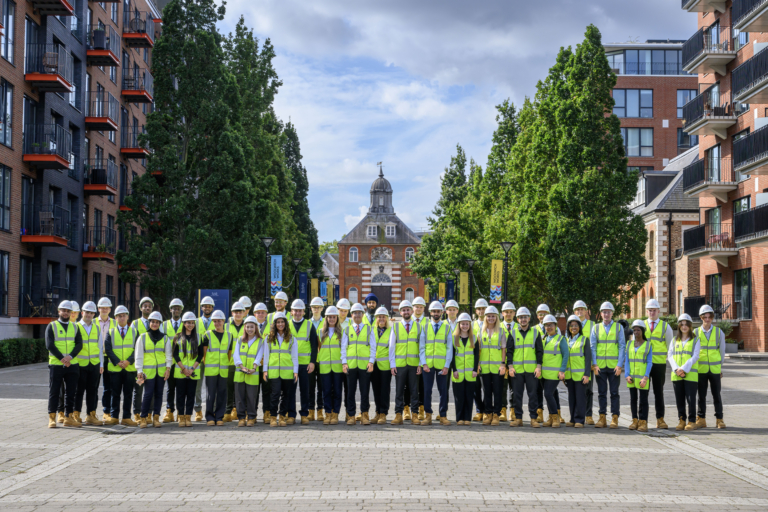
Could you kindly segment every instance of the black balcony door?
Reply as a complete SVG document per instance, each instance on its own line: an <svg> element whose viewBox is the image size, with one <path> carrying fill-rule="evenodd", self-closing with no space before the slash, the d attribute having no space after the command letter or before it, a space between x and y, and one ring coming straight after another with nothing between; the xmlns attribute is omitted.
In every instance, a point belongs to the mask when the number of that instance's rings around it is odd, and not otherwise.
<svg viewBox="0 0 768 512"><path fill-rule="evenodd" d="M734 272L734 300L737 309L736 313L738 319L751 319L751 269L742 269Z"/></svg>

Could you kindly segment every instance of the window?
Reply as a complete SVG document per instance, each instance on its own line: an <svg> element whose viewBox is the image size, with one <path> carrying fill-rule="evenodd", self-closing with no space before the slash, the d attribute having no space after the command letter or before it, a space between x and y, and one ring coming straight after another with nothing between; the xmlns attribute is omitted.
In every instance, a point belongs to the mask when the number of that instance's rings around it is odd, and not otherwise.
<svg viewBox="0 0 768 512"><path fill-rule="evenodd" d="M682 120L683 116L683 106L697 96L698 91L694 89L689 90L685 89L683 90L677 90L677 117Z"/></svg>
<svg viewBox="0 0 768 512"><path fill-rule="evenodd" d="M736 308L735 314L737 319L751 319L751 269L734 270L734 301Z"/></svg>
<svg viewBox="0 0 768 512"><path fill-rule="evenodd" d="M358 289L355 287L351 287L349 290L348 295L348 299L351 304L354 304L358 302Z"/></svg>
<svg viewBox="0 0 768 512"><path fill-rule="evenodd" d="M367 236L370 237L376 237L377 235L377 226L375 225L369 225L367 228Z"/></svg>
<svg viewBox="0 0 768 512"><path fill-rule="evenodd" d="M639 206L645 206L645 180L644 176L640 175L638 182L637 190L635 198L631 204L630 203L630 208L635 208Z"/></svg>
<svg viewBox="0 0 768 512"><path fill-rule="evenodd" d="M610 68L617 74L625 74L624 61L624 54L623 50L618 52L608 53L606 54L609 64Z"/></svg>
<svg viewBox="0 0 768 512"><path fill-rule="evenodd" d="M621 133L624 140L625 151L627 156L632 157L638 156L649 157L653 156L653 128L621 128Z"/></svg>
<svg viewBox="0 0 768 512"><path fill-rule="evenodd" d="M116 71L117 67L115 66L111 66L109 72L110 80L114 83L116 83Z"/></svg>
<svg viewBox="0 0 768 512"><path fill-rule="evenodd" d="M738 199L733 202L733 214L735 214L750 210L750 205L751 197L747 196L742 198Z"/></svg>
<svg viewBox="0 0 768 512"><path fill-rule="evenodd" d="M653 171L655 167L651 166L627 166L627 170L630 171L644 172L649 171Z"/></svg>
<svg viewBox="0 0 768 512"><path fill-rule="evenodd" d="M414 299L414 289L409 287L410 288L406 288L405 293L405 300L407 300L411 303Z"/></svg>
<svg viewBox="0 0 768 512"><path fill-rule="evenodd" d="M613 96L615 103L613 113L622 118L626 117L633 118L653 118L653 90L649 89L613 89Z"/></svg>
<svg viewBox="0 0 768 512"><path fill-rule="evenodd" d="M351 247L349 250L349 262L358 262L358 249L355 247Z"/></svg>
<svg viewBox="0 0 768 512"><path fill-rule="evenodd" d="M616 74L639 75L687 75L681 70L682 56L682 50L621 50L618 51L606 53L609 65Z"/></svg>
<svg viewBox="0 0 768 512"><path fill-rule="evenodd" d="M0 229L5 230L10 230L10 205L11 183L11 172L10 168L0 164Z"/></svg>
<svg viewBox="0 0 768 512"><path fill-rule="evenodd" d="M117 2L111 4L111 18L113 22L117 24L118 22L118 8L119 6Z"/></svg>
<svg viewBox="0 0 768 512"><path fill-rule="evenodd" d="M0 143L10 147L12 143L13 86L4 79L0 79ZM7 33L10 30L6 29Z"/></svg>
<svg viewBox="0 0 768 512"><path fill-rule="evenodd" d="M5 0L5 5L2 14L2 25L5 27L0 36L0 55L12 64L14 61L14 32L13 28L15 27L15 3L10 0Z"/></svg>
<svg viewBox="0 0 768 512"><path fill-rule="evenodd" d="M94 272L93 275L92 286L93 284L92 290L93 296L97 298L101 295L101 274Z"/></svg>
<svg viewBox="0 0 768 512"><path fill-rule="evenodd" d="M5 252L0 252L0 315L4 316L8 316L8 300L9 278L9 253Z"/></svg>
<svg viewBox="0 0 768 512"><path fill-rule="evenodd" d="M732 26L733 38L733 48L737 51L742 48L748 43L749 39L749 32L743 32L736 28ZM731 15L731 20L733 20L733 15Z"/></svg>
<svg viewBox="0 0 768 512"><path fill-rule="evenodd" d="M653 261L654 259L655 247L655 231L651 230L650 232L649 230L648 245L648 258L647 256L648 261Z"/></svg>
<svg viewBox="0 0 768 512"><path fill-rule="evenodd" d="M706 223L713 225L719 225L721 220L721 214L720 207L715 207L717 208L712 208L706 211L705 214ZM718 233L711 233L714 234L720 234Z"/></svg>
<svg viewBox="0 0 768 512"><path fill-rule="evenodd" d="M109 296L113 295L113 284L114 280L113 276L108 275L107 277L106 275L106 286L105 295Z"/></svg>
<svg viewBox="0 0 768 512"><path fill-rule="evenodd" d="M408 247L405 251L405 261L407 262L411 262L414 255L414 250L412 247Z"/></svg>
<svg viewBox="0 0 768 512"><path fill-rule="evenodd" d="M397 226L391 225L387 225L386 228L386 237L395 237L396 227Z"/></svg>
<svg viewBox="0 0 768 512"><path fill-rule="evenodd" d="M699 141L698 139L698 135L690 135L683 130L683 128L677 128L677 137L678 155L688 150L693 147L698 145Z"/></svg>
<svg viewBox="0 0 768 512"><path fill-rule="evenodd" d="M749 135L750 131L748 128L738 133L733 135L732 141L735 142ZM742 175L742 173L736 171L734 172L736 181L739 182L743 181L749 178L749 175Z"/></svg>

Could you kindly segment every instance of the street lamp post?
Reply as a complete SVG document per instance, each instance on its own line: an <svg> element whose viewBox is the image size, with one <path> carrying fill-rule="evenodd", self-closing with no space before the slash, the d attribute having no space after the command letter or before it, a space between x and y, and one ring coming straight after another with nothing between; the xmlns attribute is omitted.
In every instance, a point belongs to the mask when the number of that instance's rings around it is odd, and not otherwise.
<svg viewBox="0 0 768 512"><path fill-rule="evenodd" d="M446 296L445 298L447 303L448 297L448 284L451 279L452 276L451 273L446 273L444 274L446 285ZM454 287L454 293L455 291L455 285Z"/></svg>
<svg viewBox="0 0 768 512"><path fill-rule="evenodd" d="M328 299L329 297L328 304L330 306L335 305L334 303L337 299L335 296L335 281L336 281L335 277L330 277L331 286L331 290L328 293Z"/></svg>
<svg viewBox="0 0 768 512"><path fill-rule="evenodd" d="M298 298L298 280L297 282L298 268L299 264L302 262L302 258L295 258L293 259L294 267L294 272L293 281L296 281L295 288L295 293L294 298Z"/></svg>
<svg viewBox="0 0 768 512"><path fill-rule="evenodd" d="M473 306L473 295L472 291L473 277L473 273L472 268L475 263L475 259L466 259L466 263L468 267L469 277L469 303L469 309L471 313Z"/></svg>
<svg viewBox="0 0 768 512"><path fill-rule="evenodd" d="M271 285L269 272L270 262L270 254L269 249L275 240L273 237L260 237L260 238L266 249L265 272L265 289L264 304L268 306L269 300L271 293Z"/></svg>
<svg viewBox="0 0 768 512"><path fill-rule="evenodd" d="M504 266L503 273L504 271L503 282L504 280L503 289L503 302L507 302L508 274L508 253L513 246L514 246L514 242L501 242L500 244L504 251Z"/></svg>
<svg viewBox="0 0 768 512"><path fill-rule="evenodd" d="M457 302L458 303L460 299L460 290L457 289L460 287L460 276L461 270L457 268L453 268L453 272L455 275L455 283L454 290L455 298Z"/></svg>

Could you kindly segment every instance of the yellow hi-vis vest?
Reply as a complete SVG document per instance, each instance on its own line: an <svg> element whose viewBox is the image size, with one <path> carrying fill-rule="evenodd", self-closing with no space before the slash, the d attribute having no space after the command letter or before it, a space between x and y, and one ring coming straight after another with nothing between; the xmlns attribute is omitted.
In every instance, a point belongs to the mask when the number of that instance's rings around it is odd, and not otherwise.
<svg viewBox="0 0 768 512"><path fill-rule="evenodd" d="M611 326L608 333L605 332L604 324L600 323L595 327L597 334L597 340L596 355L597 363L599 368L614 368L618 366L619 344L619 323L614 321Z"/></svg>
<svg viewBox="0 0 768 512"><path fill-rule="evenodd" d="M192 342L181 337L179 340L180 345L179 356L180 364L184 366L187 369L193 369L197 356L197 352L192 352ZM174 376L177 379L184 379L188 378L182 374L178 364L175 365ZM189 378L193 380L199 380L201 376L201 368L198 367ZM201 338L198 336L198 342L202 343Z"/></svg>
<svg viewBox="0 0 768 512"><path fill-rule="evenodd" d="M645 320L646 331L648 340L650 341L653 353L653 365L661 364L665 366L668 348L666 342L666 336L667 322L660 320L656 324L655 329L651 332L650 325L650 320Z"/></svg>
<svg viewBox="0 0 768 512"><path fill-rule="evenodd" d="M139 336L137 343L143 343L144 349L143 366L142 371L147 379L152 380L159 374L164 376L166 366L165 349L166 343L170 342L165 334L158 342L153 342L148 333L144 333Z"/></svg>
<svg viewBox="0 0 768 512"><path fill-rule="evenodd" d="M395 339L396 343L395 348L395 357L396 367L401 367L410 366L415 367L419 366L419 342L421 331L421 327L419 323L415 322L411 322L410 331L406 332L405 326L402 322L398 322L395 326Z"/></svg>
<svg viewBox="0 0 768 512"><path fill-rule="evenodd" d="M544 340L543 343L542 378L546 380L559 380L558 376L562 363L562 355L559 349L560 342L563 336L555 335L551 340Z"/></svg>
<svg viewBox="0 0 768 512"><path fill-rule="evenodd" d="M214 376L228 377L229 373L230 359L229 352L233 351L232 342L233 338L229 330L225 328L221 333L212 330L205 333L204 338L207 338L209 342L205 357L205 366L204 373L205 377Z"/></svg>
<svg viewBox="0 0 768 512"><path fill-rule="evenodd" d="M131 323L131 327L136 331L137 337L149 331L148 327L144 325L143 317L141 317L136 319ZM147 323L148 325L148 320Z"/></svg>
<svg viewBox="0 0 768 512"><path fill-rule="evenodd" d="M626 347L629 364L629 377L632 377L633 383L627 383L627 388L634 388L646 390L650 387L650 379L648 379L645 386L640 386L640 383L646 373L647 365L646 361L649 350L652 350L654 344L649 340L645 340L638 348L635 345L634 339Z"/></svg>
<svg viewBox="0 0 768 512"><path fill-rule="evenodd" d="M257 338L249 348L248 342L244 337L239 340L240 346L240 358L244 369L252 369L260 347L264 340L263 338ZM256 372L252 374L247 374L238 368L236 368L234 376L234 383L244 382L248 385L260 385L261 367L258 367ZM208 371L208 365L206 365L206 375Z"/></svg>
<svg viewBox="0 0 768 512"><path fill-rule="evenodd" d="M77 329L74 322L68 322L66 328L57 320L51 323L53 324L54 343L57 349L65 356L70 354L74 348ZM61 361L51 354L49 352L49 365L64 365ZM73 357L71 364L78 364L76 361L77 357Z"/></svg>
<svg viewBox="0 0 768 512"><path fill-rule="evenodd" d="M300 328L296 331L293 320L288 323L293 338L298 344L298 349L299 365L309 365L311 358L311 344L309 340L311 329L311 322L308 320L302 320Z"/></svg>
<svg viewBox="0 0 768 512"><path fill-rule="evenodd" d="M110 335L113 351L120 361L127 361L133 353L135 345L134 340L139 336L133 327L126 326L126 333L125 337L120 336L120 326L116 326L110 330ZM120 367L112 364L110 360L108 367L108 371L117 372L123 371ZM136 372L135 365L131 363L125 370L129 372Z"/></svg>
<svg viewBox="0 0 768 512"><path fill-rule="evenodd" d="M174 329L172 320L166 320L163 324L163 330L166 335L172 341L175 335L183 329L183 323L179 318L178 323L178 328Z"/></svg>
<svg viewBox="0 0 768 512"><path fill-rule="evenodd" d="M450 327L447 322L442 322L436 334L432 323L430 322L426 328L426 335L425 352L426 362L429 368L442 370L446 367L445 365L447 353L447 343L451 343L451 339L446 340L450 333Z"/></svg>
<svg viewBox="0 0 768 512"><path fill-rule="evenodd" d="M234 359L233 359L235 343L241 338L245 335L244 327L245 325L245 317L239 327L235 325L234 320L231 316L227 322L224 328L229 333L231 341L230 348L232 355L228 358L228 362L229 366L234 366ZM207 356L206 358L206 366L207 364Z"/></svg>
<svg viewBox="0 0 768 512"><path fill-rule="evenodd" d="M318 349L318 353L317 358L321 374L334 373L342 373L341 350L341 332L339 328L334 328L334 333L322 341L322 345Z"/></svg>
<svg viewBox="0 0 768 512"><path fill-rule="evenodd" d="M85 325L82 321L77 323L83 343L83 347L73 362L82 366L85 366L89 364L98 365L99 363L99 345L100 329L96 321L92 321L91 326L90 334L85 330Z"/></svg>
<svg viewBox="0 0 768 512"><path fill-rule="evenodd" d="M366 369L370 358L370 353L369 338L370 328L367 324L361 323L360 332L356 333L354 324L351 324L346 327L346 331L348 342L346 358L349 369Z"/></svg>
<svg viewBox="0 0 768 512"><path fill-rule="evenodd" d="M205 325L204 317L201 316L197 318L196 325L196 332L198 340L202 340L205 333L210 330L214 329L214 324L212 319L209 319L208 326Z"/></svg>
<svg viewBox="0 0 768 512"><path fill-rule="evenodd" d="M537 330L530 327L524 337L519 327L513 330L514 341L513 366L515 373L534 373L537 366L535 347L535 341Z"/></svg>
<svg viewBox="0 0 768 512"><path fill-rule="evenodd" d="M471 382L476 382L476 377L471 376L476 367L475 364L473 349L469 343L469 337L465 343L459 338L459 348L454 347L454 358L456 369L455 371L459 374L458 378L454 377L453 372L451 378L454 383L459 383L464 381Z"/></svg>
<svg viewBox="0 0 768 512"><path fill-rule="evenodd" d="M499 367L504 364L504 358L500 341L502 329L497 329L495 333L491 335L486 332L482 332L479 338L480 346L480 369L483 374L499 372Z"/></svg>
<svg viewBox="0 0 768 512"><path fill-rule="evenodd" d="M272 343L269 348L269 358L268 379L275 379L294 380L294 368L291 351L292 344L297 342L293 338L289 341L284 340L281 342L276 338L276 343Z"/></svg>
<svg viewBox="0 0 768 512"><path fill-rule="evenodd" d="M694 330L694 336L698 337L700 344L700 353L698 361L698 371L700 374L707 373L720 374L722 361L720 349L720 329L713 326L710 332L710 339L707 338L703 328L700 327Z"/></svg>
<svg viewBox="0 0 768 512"><path fill-rule="evenodd" d="M677 339L674 342L674 351L673 356L674 360L679 367L682 367L693 355L694 348L697 338L695 337L684 341ZM676 372L672 372L671 379L673 381L677 381L684 380L694 382L698 382L698 362L691 367L691 368L684 378L679 377Z"/></svg>
<svg viewBox="0 0 768 512"><path fill-rule="evenodd" d="M378 334L378 327L373 326L376 343L376 363L379 370L384 371L389 371L391 368L389 358L389 342L391 335L392 328L388 326L380 337Z"/></svg>
<svg viewBox="0 0 768 512"><path fill-rule="evenodd" d="M568 366L565 375L565 379L571 379L575 381L581 381L585 373L584 369L586 364L584 352L585 346L589 343L589 339L585 336L581 335L574 341L572 345L569 342L569 355Z"/></svg>

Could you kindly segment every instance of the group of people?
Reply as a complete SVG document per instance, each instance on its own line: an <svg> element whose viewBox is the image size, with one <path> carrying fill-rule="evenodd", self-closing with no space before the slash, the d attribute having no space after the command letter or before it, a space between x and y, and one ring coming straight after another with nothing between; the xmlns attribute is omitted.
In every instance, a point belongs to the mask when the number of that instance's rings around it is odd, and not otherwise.
<svg viewBox="0 0 768 512"><path fill-rule="evenodd" d="M241 427L256 425L260 396L263 422L273 427L320 421L326 425L338 424L343 405L347 425L387 424L393 377L395 388L395 415L390 424L432 425L433 417L432 397L436 385L439 398L436 422L448 426L448 388L453 387L456 424L469 426L473 421L494 427L508 421L511 428L523 426L523 397L526 393L531 427L617 427L620 410L619 386L623 376L629 390L633 430L647 431L651 388L655 398L656 428L667 429L663 391L669 362L679 421L676 430L691 430L706 427L706 395L712 393L717 428L725 428L720 390L725 341L723 332L713 324L714 312L707 304L699 311L701 326L696 328L687 313L678 318L678 335L660 316L660 306L654 298L646 304L649 318L626 327L613 319L614 307L609 301L600 306L600 322L589 320L587 304L577 300L562 332L546 303L536 308L536 325L529 310L506 301L499 310L481 298L475 305L475 317L460 312L456 301L426 303L421 297L399 303L399 319L394 320L373 294L367 296L364 305L343 299L326 308L320 296L310 301L311 318L305 319L305 303L294 299L289 311L287 294L280 292L274 298L275 312L242 296L231 308L231 317L214 308L214 301L206 296L200 303L201 317L185 310L182 301L174 298L169 305L171 318L164 320L148 296L140 300L141 317L129 323L129 310L120 304L111 317L112 304L107 297L82 305L66 300L58 306L59 317L46 328L45 341L49 354L49 427L115 424L144 428L177 421L179 427L192 427L192 416L203 422L202 385L206 387L205 420L210 427L234 421ZM561 381L567 390L569 421L562 417L559 390ZM593 419L593 380L598 386L598 420ZM99 385L103 377L102 420L97 417ZM165 417L160 416L164 399L167 404ZM297 389L301 407L296 411ZM545 402L549 415L544 421Z"/></svg>

